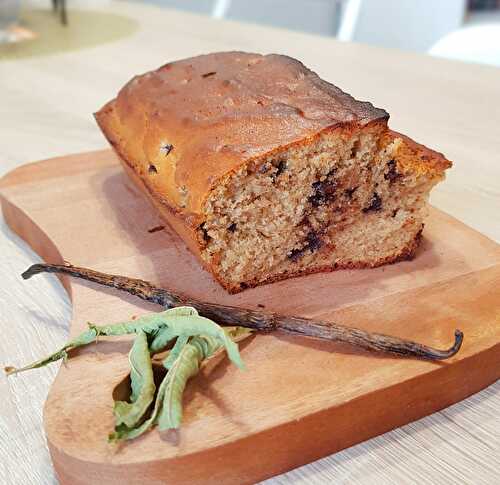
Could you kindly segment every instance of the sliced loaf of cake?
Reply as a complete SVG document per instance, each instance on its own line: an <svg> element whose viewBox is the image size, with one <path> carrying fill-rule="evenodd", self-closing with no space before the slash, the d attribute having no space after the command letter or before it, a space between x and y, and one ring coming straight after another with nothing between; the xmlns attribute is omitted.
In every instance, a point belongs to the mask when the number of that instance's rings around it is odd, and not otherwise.
<svg viewBox="0 0 500 485"><path fill-rule="evenodd" d="M452 164L440 155L387 128L388 114L366 102L360 102L319 77L298 61L285 56L230 52L211 54L166 64L157 70L134 78L95 115L99 125L134 180L144 189L161 213L223 286L231 292L277 280L309 273L344 268L372 267L413 257L423 229L429 192Z"/></svg>

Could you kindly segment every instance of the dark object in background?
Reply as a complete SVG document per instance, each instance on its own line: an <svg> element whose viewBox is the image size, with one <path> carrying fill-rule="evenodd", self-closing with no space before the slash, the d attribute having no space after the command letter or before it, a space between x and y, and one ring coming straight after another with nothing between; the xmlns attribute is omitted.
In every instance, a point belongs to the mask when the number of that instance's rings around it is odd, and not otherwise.
<svg viewBox="0 0 500 485"><path fill-rule="evenodd" d="M52 0L52 4L53 10L54 12L59 14L61 22L63 25L67 25L68 23L66 4L66 0Z"/></svg>
<svg viewBox="0 0 500 485"><path fill-rule="evenodd" d="M500 8L500 0L469 0L468 5L468 10L471 11L490 10L494 10Z"/></svg>

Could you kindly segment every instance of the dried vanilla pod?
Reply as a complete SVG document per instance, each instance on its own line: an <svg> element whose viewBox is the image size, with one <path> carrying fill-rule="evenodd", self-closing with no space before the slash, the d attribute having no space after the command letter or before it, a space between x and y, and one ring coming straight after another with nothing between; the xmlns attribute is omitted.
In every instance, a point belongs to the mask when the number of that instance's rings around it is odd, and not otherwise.
<svg viewBox="0 0 500 485"><path fill-rule="evenodd" d="M415 342L333 323L292 316L280 315L275 313L216 304L202 301L155 286L147 281L115 275L111 275L89 269L74 266L68 263L63 265L41 264L33 265L21 275L26 279L43 272L68 274L72 276L127 292L144 300L170 308L183 305L194 307L202 315L222 325L236 325L260 331L272 331L278 329L294 334L346 343L362 349L430 360L443 360L451 357L459 351L463 340L463 333L459 330L455 331L453 345L447 349L440 350Z"/></svg>

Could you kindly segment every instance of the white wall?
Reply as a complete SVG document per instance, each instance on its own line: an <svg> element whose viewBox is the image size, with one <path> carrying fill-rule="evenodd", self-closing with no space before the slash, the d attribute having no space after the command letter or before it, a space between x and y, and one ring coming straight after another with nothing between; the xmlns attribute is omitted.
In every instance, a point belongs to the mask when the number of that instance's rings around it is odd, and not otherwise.
<svg viewBox="0 0 500 485"><path fill-rule="evenodd" d="M342 40L352 40L387 47L396 47L401 49L422 51L426 52L435 42L446 34L460 27L463 22L466 0L346 0L345 5L348 13L350 3L359 3L359 11L357 19L355 19L351 38L346 38Z"/></svg>

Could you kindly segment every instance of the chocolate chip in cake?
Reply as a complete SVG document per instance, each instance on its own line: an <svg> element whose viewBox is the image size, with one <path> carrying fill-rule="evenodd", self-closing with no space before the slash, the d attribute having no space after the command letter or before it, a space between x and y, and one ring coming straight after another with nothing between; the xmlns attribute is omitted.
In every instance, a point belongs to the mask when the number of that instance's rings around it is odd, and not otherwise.
<svg viewBox="0 0 500 485"><path fill-rule="evenodd" d="M202 75L203 78L206 78L214 75L217 73L214 71L210 72L209 72Z"/></svg>
<svg viewBox="0 0 500 485"><path fill-rule="evenodd" d="M161 153L166 156L174 149L173 145L166 143L165 143L161 145L160 150Z"/></svg>
<svg viewBox="0 0 500 485"><path fill-rule="evenodd" d="M401 174L397 172L396 167L396 162L393 158L387 162L388 170L384 175L384 179L390 181L391 183L395 181L400 177L401 177Z"/></svg>
<svg viewBox="0 0 500 485"><path fill-rule="evenodd" d="M314 207L318 207L326 204L333 201L335 198L336 185L334 181L330 181L327 179L324 181L318 181L313 183L312 187L314 191L312 195L307 199Z"/></svg>
<svg viewBox="0 0 500 485"><path fill-rule="evenodd" d="M307 234L306 239L307 242L303 248L297 249L293 249L287 256L291 261L296 262L309 250L312 254L323 246L323 242L319 236L313 230Z"/></svg>
<svg viewBox="0 0 500 485"><path fill-rule="evenodd" d="M382 200L379 195L375 192L374 192L370 201L370 204L366 207L361 210L365 213L373 211L380 211L382 208Z"/></svg>
<svg viewBox="0 0 500 485"><path fill-rule="evenodd" d="M279 176L286 170L287 166L287 165L286 161L282 160L281 160L274 166L276 167L276 171L272 176L273 184Z"/></svg>
<svg viewBox="0 0 500 485"><path fill-rule="evenodd" d="M148 168L148 172L151 174L157 174L158 172L158 171L155 165L151 164L150 164Z"/></svg>
<svg viewBox="0 0 500 485"><path fill-rule="evenodd" d="M287 256L291 261L296 262L304 255L305 251L305 249L293 249Z"/></svg>
<svg viewBox="0 0 500 485"><path fill-rule="evenodd" d="M210 242L211 241L211 237L209 235L204 223L202 223L199 227L199 229L202 233L203 240L206 242Z"/></svg>
<svg viewBox="0 0 500 485"><path fill-rule="evenodd" d="M394 209L391 216L392 216L393 219L397 214L399 210L399 208L395 208L397 209Z"/></svg>
<svg viewBox="0 0 500 485"><path fill-rule="evenodd" d="M267 173L270 169L271 165L267 162L266 162L260 166L258 170L259 173L263 174Z"/></svg>
<svg viewBox="0 0 500 485"><path fill-rule="evenodd" d="M336 182L332 179L336 173L336 169L332 168L323 178L324 179L313 183L312 187L314 191L312 195L307 199L314 207L318 207L334 201L336 197Z"/></svg>
<svg viewBox="0 0 500 485"><path fill-rule="evenodd" d="M282 161L284 160L280 161L277 168L276 177L277 177L283 173L287 166L287 165L286 161Z"/></svg>
<svg viewBox="0 0 500 485"><path fill-rule="evenodd" d="M309 232L306 238L308 242L306 249L310 250L311 252L312 253L321 248L323 244L323 243L319 236L314 231L310 231L312 232Z"/></svg>
<svg viewBox="0 0 500 485"><path fill-rule="evenodd" d="M237 228L237 224L233 222L233 223L230 224L227 229L229 232L233 233L235 232Z"/></svg>
<svg viewBox="0 0 500 485"><path fill-rule="evenodd" d="M357 185L356 187L346 189L345 191L345 195L350 199L352 199L354 192L358 189Z"/></svg>

